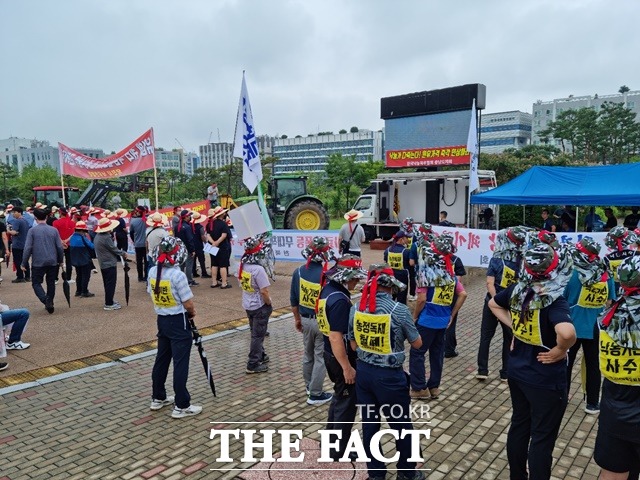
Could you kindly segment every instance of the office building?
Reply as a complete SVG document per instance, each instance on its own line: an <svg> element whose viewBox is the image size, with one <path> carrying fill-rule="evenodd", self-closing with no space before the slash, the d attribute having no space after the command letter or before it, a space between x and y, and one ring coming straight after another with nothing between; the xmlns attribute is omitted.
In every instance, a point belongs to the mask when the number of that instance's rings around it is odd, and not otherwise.
<svg viewBox="0 0 640 480"><path fill-rule="evenodd" d="M583 108L593 108L598 112L604 102L618 103L622 103L637 115L640 113L640 91L629 91L629 92L606 95L568 96L570 97L556 99L549 101L538 100L533 106L532 143L535 145L543 143L540 138L540 132L548 128L549 122L556 121L558 115L564 111L569 110L577 110ZM560 140L550 139L549 144L561 147L561 141Z"/></svg>
<svg viewBox="0 0 640 480"><path fill-rule="evenodd" d="M480 137L480 151L483 153L500 153L509 148L519 149L531 143L532 121L532 115L521 111L508 111L496 113L483 114L481 118Z"/></svg>
<svg viewBox="0 0 640 480"><path fill-rule="evenodd" d="M233 156L234 144L227 142L218 142L216 143L211 143L199 147L200 159L200 168L211 168L218 169L224 166L231 164L233 160ZM273 155L274 138L266 135L262 135L257 137L259 152L262 159Z"/></svg>
<svg viewBox="0 0 640 480"><path fill-rule="evenodd" d="M278 159L275 164L275 173L280 174L321 172L326 170L329 155L338 154L345 156L355 155L357 162L364 162L370 160L383 161L384 136L383 131L362 130L352 133L320 135L314 135L303 137L299 136L294 138L280 138L276 139L272 155Z"/></svg>
<svg viewBox="0 0 640 480"><path fill-rule="evenodd" d="M51 147L49 141L11 137L8 139L0 139L0 163L16 168L21 174L25 166L32 165L38 168L48 166L59 172L60 170L58 147ZM103 150L91 148L73 148L85 155L95 158L102 158L105 156Z"/></svg>
<svg viewBox="0 0 640 480"><path fill-rule="evenodd" d="M183 171L183 151L180 149L176 149L169 151L159 148L155 148L155 155L156 167L159 172L166 172L172 170L176 170L182 173Z"/></svg>

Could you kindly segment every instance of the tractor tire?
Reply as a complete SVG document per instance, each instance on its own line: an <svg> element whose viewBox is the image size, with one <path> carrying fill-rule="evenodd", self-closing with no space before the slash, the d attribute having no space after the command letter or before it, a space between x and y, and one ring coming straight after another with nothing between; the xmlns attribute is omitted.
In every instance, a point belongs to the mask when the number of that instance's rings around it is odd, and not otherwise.
<svg viewBox="0 0 640 480"><path fill-rule="evenodd" d="M306 230L326 230L329 226L329 216L323 205L317 202L307 201L303 201L293 206L286 216L285 229Z"/></svg>

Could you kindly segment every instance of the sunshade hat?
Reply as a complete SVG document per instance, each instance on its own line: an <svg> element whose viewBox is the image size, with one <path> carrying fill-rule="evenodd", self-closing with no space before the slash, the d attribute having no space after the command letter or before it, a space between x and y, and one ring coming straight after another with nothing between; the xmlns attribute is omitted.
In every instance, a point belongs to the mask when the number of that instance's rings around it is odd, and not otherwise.
<svg viewBox="0 0 640 480"><path fill-rule="evenodd" d="M128 211L127 210L122 208L119 208L117 209L108 216L111 218L122 218L127 216L128 215Z"/></svg>
<svg viewBox="0 0 640 480"><path fill-rule="evenodd" d="M87 211L87 215L92 215L99 214L100 212L100 210L94 207L90 207Z"/></svg>
<svg viewBox="0 0 640 480"><path fill-rule="evenodd" d="M363 217L363 213L354 209L351 209L351 210L344 214L344 219L350 222L355 221Z"/></svg>
<svg viewBox="0 0 640 480"><path fill-rule="evenodd" d="M336 265L326 272L326 277L330 280L332 280L338 283L344 283L357 278L359 280L367 278L367 271L362 268L362 259L354 255L348 254L343 256L337 261Z"/></svg>
<svg viewBox="0 0 640 480"><path fill-rule="evenodd" d="M10 204L8 204L5 208L5 212L10 212L14 209L14 205Z"/></svg>
<svg viewBox="0 0 640 480"><path fill-rule="evenodd" d="M40 203L42 202L37 202L34 207L36 209L46 209L47 207L47 205L45 204Z"/></svg>
<svg viewBox="0 0 640 480"><path fill-rule="evenodd" d="M406 285L395 278L393 271L387 263L381 264L372 264L369 268L366 281L363 290L361 300L359 306L359 311L364 311L368 309L369 313L374 313L376 309L376 295L379 286L389 288L394 292L406 289Z"/></svg>
<svg viewBox="0 0 640 480"><path fill-rule="evenodd" d="M56 213L59 209L58 207L54 205L54 206L51 207L51 213Z"/></svg>
<svg viewBox="0 0 640 480"><path fill-rule="evenodd" d="M609 231L606 236L604 242L606 246L614 250L619 251L626 249L631 245L636 242L637 238L635 233L630 231L626 227L620 226L616 226Z"/></svg>
<svg viewBox="0 0 640 480"><path fill-rule="evenodd" d="M95 230L96 233L103 233L108 232L116 228L119 224L120 223L116 220L111 220L108 218L101 218L98 222L97 228Z"/></svg>
<svg viewBox="0 0 640 480"><path fill-rule="evenodd" d="M160 227L168 224L168 220L167 216L159 212L155 212L146 219L146 225L150 227Z"/></svg>
<svg viewBox="0 0 640 480"><path fill-rule="evenodd" d="M198 212L194 211L192 214L192 223L197 224L201 224L207 222L208 218Z"/></svg>
<svg viewBox="0 0 640 480"><path fill-rule="evenodd" d="M181 240L172 236L168 236L161 240L159 245L154 248L151 255L152 259L158 264L165 266L182 265L186 260L188 253L186 248Z"/></svg>
<svg viewBox="0 0 640 480"><path fill-rule="evenodd" d="M77 221L75 225L75 230L86 231L89 229L84 221Z"/></svg>
<svg viewBox="0 0 640 480"><path fill-rule="evenodd" d="M208 217L216 218L222 215L228 211L228 209L223 208L219 206L218 206L213 209L209 209L208 213Z"/></svg>
<svg viewBox="0 0 640 480"><path fill-rule="evenodd" d="M331 248L327 238L320 236L315 236L309 243L301 253L304 258L307 259L307 266L310 262L325 263L335 259L335 253Z"/></svg>

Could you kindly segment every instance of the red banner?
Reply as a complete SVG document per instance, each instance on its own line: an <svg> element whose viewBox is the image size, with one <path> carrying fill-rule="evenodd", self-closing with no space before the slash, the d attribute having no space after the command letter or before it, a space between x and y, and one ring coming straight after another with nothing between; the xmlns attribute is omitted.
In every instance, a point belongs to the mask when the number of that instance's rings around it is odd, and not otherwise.
<svg viewBox="0 0 640 480"><path fill-rule="evenodd" d="M452 146L450 147L444 147L402 150L391 150L386 152L386 167L396 168L409 167L423 167L434 166L457 165L469 165L470 161L470 155L465 146Z"/></svg>
<svg viewBox="0 0 640 480"><path fill-rule="evenodd" d="M114 155L98 159L90 157L59 143L59 154L61 166L61 173L81 178L94 179L115 178L133 174L145 170L154 169L155 163L153 129L150 129L124 149Z"/></svg>

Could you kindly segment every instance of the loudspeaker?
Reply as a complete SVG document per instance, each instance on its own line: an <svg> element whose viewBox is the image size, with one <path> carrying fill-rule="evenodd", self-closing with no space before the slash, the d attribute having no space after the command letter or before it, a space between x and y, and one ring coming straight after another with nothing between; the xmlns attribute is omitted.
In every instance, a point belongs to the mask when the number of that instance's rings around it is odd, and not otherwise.
<svg viewBox="0 0 640 480"><path fill-rule="evenodd" d="M448 112L471 109L473 100L475 98L477 109L481 110L485 108L486 98L486 86L482 84L467 84L443 89L420 92L391 97L381 98L381 119L388 119Z"/></svg>

